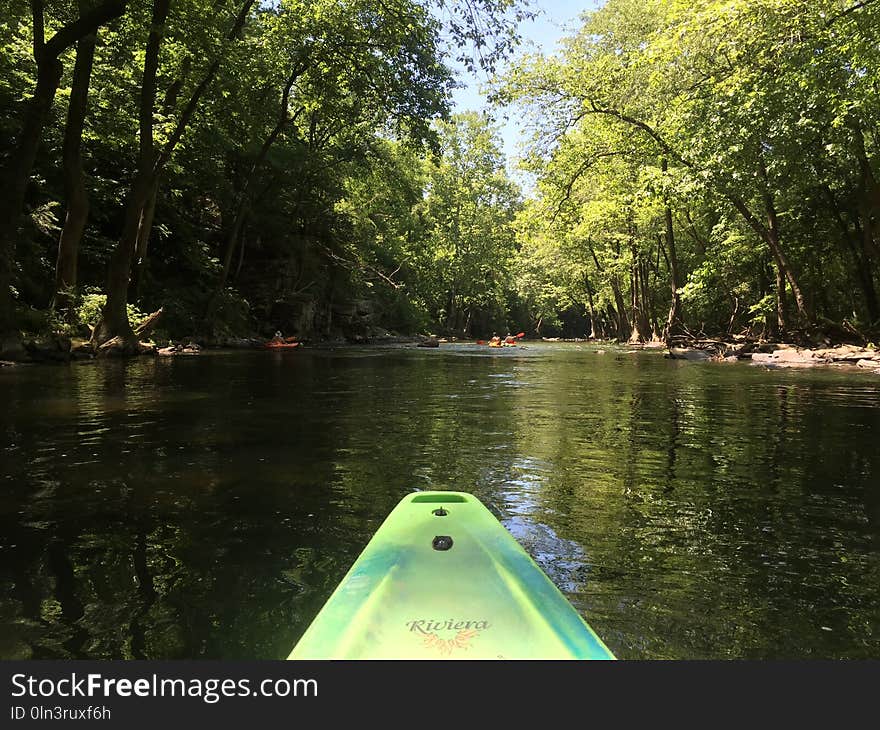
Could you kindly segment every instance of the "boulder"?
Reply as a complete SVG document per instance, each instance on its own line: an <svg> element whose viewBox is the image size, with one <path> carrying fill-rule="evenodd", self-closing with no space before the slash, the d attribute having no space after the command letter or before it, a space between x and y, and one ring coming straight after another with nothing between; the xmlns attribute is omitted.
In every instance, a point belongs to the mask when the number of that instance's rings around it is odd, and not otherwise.
<svg viewBox="0 0 880 730"><path fill-rule="evenodd" d="M880 358L880 354L873 350L852 345L842 345L837 347L820 349L814 351L817 355L834 361L845 362L856 362L861 359L867 359Z"/></svg>
<svg viewBox="0 0 880 730"><path fill-rule="evenodd" d="M829 360L813 351L805 349L787 348L779 348L770 353L755 352L751 358L753 364L758 364L770 367L784 368L799 367L810 367L828 364Z"/></svg>
<svg viewBox="0 0 880 730"><path fill-rule="evenodd" d="M712 354L704 350L693 348L675 347L671 347L668 351L667 357L673 359L679 359L693 361L702 361L711 359Z"/></svg>

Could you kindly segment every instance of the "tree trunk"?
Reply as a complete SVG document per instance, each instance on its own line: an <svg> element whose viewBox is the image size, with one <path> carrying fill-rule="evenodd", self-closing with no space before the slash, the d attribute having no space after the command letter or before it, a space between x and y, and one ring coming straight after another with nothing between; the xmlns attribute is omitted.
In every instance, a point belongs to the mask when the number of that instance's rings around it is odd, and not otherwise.
<svg viewBox="0 0 880 730"><path fill-rule="evenodd" d="M867 309L872 326L880 319L880 310L873 278L873 270L871 253L874 242L870 230L865 228L864 221L861 227L860 245L861 244L860 256L856 253L857 249L853 246L853 254L857 261L857 266L860 282L864 295Z"/></svg>
<svg viewBox="0 0 880 730"><path fill-rule="evenodd" d="M767 173L762 158L759 167L764 187L763 196L767 222L766 229L767 239L776 264L776 302L778 334L784 337L787 333L786 277L787 264L781 259L781 250L779 245L780 233L774 199L768 187ZM799 290L795 291L793 287L800 314L803 314L802 299L798 300Z"/></svg>
<svg viewBox="0 0 880 730"><path fill-rule="evenodd" d="M68 322L74 322L77 278L78 250L88 217L89 201L84 176L81 147L97 34L93 32L78 41L68 110L63 149L63 171L67 210L64 224L59 240L55 277L55 292L53 308L62 313ZM84 9L81 0L80 13Z"/></svg>
<svg viewBox="0 0 880 730"><path fill-rule="evenodd" d="M127 304L131 264L141 227L141 220L152 188L156 155L153 139L153 114L157 89L157 75L161 42L170 8L171 0L154 0L151 26L146 46L139 116L139 147L138 164L134 179L126 200L123 230L119 241L112 254L108 270L107 297L100 321L93 331L92 342L97 345L118 336L125 344L136 344L127 313Z"/></svg>
<svg viewBox="0 0 880 730"><path fill-rule="evenodd" d="M147 221L147 208L153 186L157 184L162 170L170 159L193 115L200 99L216 75L223 57L219 54L209 66L184 108L173 131L159 154L154 150L152 129L159 47L171 0L154 0L153 17L145 58L140 117L140 131L141 147L136 176L126 203L125 221L121 238L112 256L108 274L107 301L102 312L102 319L93 334L93 340L100 343L100 338L119 336L126 340L133 339L126 309L133 256L139 239L149 236L152 220ZM245 0L240 8L233 26L226 37L229 42L238 37L255 0Z"/></svg>
<svg viewBox="0 0 880 730"><path fill-rule="evenodd" d="M232 260L234 252L240 238L241 231L246 217L248 213L249 202L247 198L242 196L239 201L227 239L224 249L223 260L223 268L215 292L215 297L219 296L225 287L231 268Z"/></svg>
<svg viewBox="0 0 880 730"><path fill-rule="evenodd" d="M880 253L874 235L874 217L880 210L880 187L875 176L866 150L864 136L860 125L855 121L851 121L849 125L855 136L855 150L859 165L860 176L859 183L861 224L863 232L863 246L872 258L880 258Z"/></svg>
<svg viewBox="0 0 880 730"><path fill-rule="evenodd" d="M238 201L230 232L227 238L222 259L223 265L221 276L216 288L216 294L222 292L228 279L233 255L243 222L248 212L249 202L248 196L250 188L256 178L258 170L265 160L269 150L286 126L294 120L302 110L291 116L289 112L289 103L291 90L296 80L307 68L307 62L303 59L294 66L282 92L278 116L275 126L267 137L252 164L238 197Z"/></svg>
<svg viewBox="0 0 880 730"><path fill-rule="evenodd" d="M618 332L621 330L617 312L615 308L612 304L608 303L606 306L606 315L609 322L613 326L615 331Z"/></svg>
<svg viewBox="0 0 880 730"><path fill-rule="evenodd" d="M61 77L63 69L61 61L54 57L38 60L37 85L27 111L22 132L17 146L1 176L3 193L0 197L0 335L12 333L15 329L15 322L11 287L19 222L30 176L42 136L43 127L52 105Z"/></svg>
<svg viewBox="0 0 880 730"><path fill-rule="evenodd" d="M668 346L673 335L679 334L682 328L682 309L679 291L680 283L674 233L672 211L667 199L664 211L667 257L670 273L671 302L663 334L663 339ZM662 161L662 170L665 174L669 168L665 157Z"/></svg>
<svg viewBox="0 0 880 730"><path fill-rule="evenodd" d="M805 321L810 321L811 317L801 290L792 268L781 248L777 231L776 236L772 235L768 229L758 221L739 196L729 195L728 198L757 234L767 243L774 260L783 271L784 275L794 294L799 313Z"/></svg>
<svg viewBox="0 0 880 730"><path fill-rule="evenodd" d="M590 339L597 339L597 316L594 304L594 300L592 288L588 277L584 275L583 279L586 292L588 296L588 303L591 328Z"/></svg>
<svg viewBox="0 0 880 730"><path fill-rule="evenodd" d="M50 112L63 71L63 66L60 57L65 50L96 30L99 26L119 16L124 12L127 0L108 0L59 29L47 42L44 36L43 0L31 0L34 33L33 46L37 70L36 88L26 110L18 142L0 176L0 301L0 337L15 332L14 307L10 289L12 282L18 226L24 203L28 183L42 136L43 127Z"/></svg>
<svg viewBox="0 0 880 730"><path fill-rule="evenodd" d="M239 252L238 262L237 263L235 272L232 277L233 281L237 281L241 271L243 264L247 238L247 230L246 225L248 221L248 214L246 214L244 222L242 225L242 232L240 236L240 243L238 248Z"/></svg>
<svg viewBox="0 0 880 730"><path fill-rule="evenodd" d="M869 247L865 238L870 238L870 232L866 232L861 224L863 212L861 206L857 213L849 212L850 216L854 222L856 235L853 236L840 205L829 185L825 184L822 187L829 204L830 211L833 215L840 231L841 248L852 257L857 280L862 291L869 319L874 324L880 317L880 307L873 278L872 265Z"/></svg>
<svg viewBox="0 0 880 730"><path fill-rule="evenodd" d="M650 276L650 262L646 260L641 262L642 305L647 317L651 330L651 339L655 340L659 337L660 333L657 320L656 312L650 292L651 290L649 280Z"/></svg>
<svg viewBox="0 0 880 730"><path fill-rule="evenodd" d="M858 208L860 235L860 246L863 271L859 271L872 324L878 320L878 306L873 281L873 262L880 258L880 254L874 234L875 230L875 216L880 208L880 188L874 175L865 147L865 142L861 128L856 122L851 125L856 135L856 151L860 169L859 190L859 204Z"/></svg>
<svg viewBox="0 0 880 730"><path fill-rule="evenodd" d="M458 329L459 313L457 302L457 297L454 288L449 297L449 302L447 320L447 327L450 332L457 333Z"/></svg>
<svg viewBox="0 0 880 730"><path fill-rule="evenodd" d="M767 225L763 224L755 217L741 198L735 194L727 193L728 198L752 228L768 245L774 260L791 287L797 306L799 315L803 321L808 322L813 321L808 309L799 284L792 268L780 245L780 235L773 197L768 185L767 172L763 160L759 158L758 171L761 177L764 189L762 193L767 219Z"/></svg>
<svg viewBox="0 0 880 730"><path fill-rule="evenodd" d="M785 337L787 330L786 284L786 281L783 270L778 261L776 263L776 303L777 323L776 332L777 336Z"/></svg>
<svg viewBox="0 0 880 730"><path fill-rule="evenodd" d="M155 212L159 187L159 177L154 177L149 193L148 198L140 219L136 243L131 281L133 281L134 301L139 301L146 269L146 261L148 248Z"/></svg>
<svg viewBox="0 0 880 730"><path fill-rule="evenodd" d="M615 300L615 305L617 312L617 330L616 337L618 341L624 342L629 338L630 332L630 328L629 321L626 314L626 306L622 294L619 281L616 275L611 278L611 285Z"/></svg>
<svg viewBox="0 0 880 730"><path fill-rule="evenodd" d="M630 240L631 258L630 268L631 296L631 321L632 327L629 337L629 342L643 342L649 339L649 325L642 295L641 268L641 262L635 247L635 240L632 236Z"/></svg>
<svg viewBox="0 0 880 730"><path fill-rule="evenodd" d="M758 270L758 291L762 300L767 296L770 285L768 274L768 262L763 260ZM764 319L764 329L762 335L763 339L774 340L778 339L778 325L776 317L768 313Z"/></svg>
<svg viewBox="0 0 880 730"><path fill-rule="evenodd" d="M641 287L640 282L640 277L638 264L634 261L631 268L630 277L631 288L630 297L630 307L631 315L630 319L632 327L628 338L629 342L645 342L648 338L647 334L649 327L642 306L640 292Z"/></svg>

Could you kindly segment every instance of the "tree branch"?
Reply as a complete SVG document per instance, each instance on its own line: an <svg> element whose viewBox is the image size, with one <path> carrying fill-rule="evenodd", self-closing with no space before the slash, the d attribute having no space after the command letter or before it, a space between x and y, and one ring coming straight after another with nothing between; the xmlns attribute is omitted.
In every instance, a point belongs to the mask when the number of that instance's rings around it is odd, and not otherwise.
<svg viewBox="0 0 880 730"><path fill-rule="evenodd" d="M551 218L551 222L555 222L562 209L563 205L569 200L574 186L578 179L599 159L630 154L630 150L610 151L599 153L589 157L580 165L578 169L570 178L565 188L565 191L557 206Z"/></svg>
<svg viewBox="0 0 880 730"><path fill-rule="evenodd" d="M333 261L351 269L356 269L362 271L366 270L371 272L395 290L400 288L404 285L394 281L391 277L399 271L403 264L401 263L390 276L369 264L362 262L352 261L343 257L321 244L316 245Z"/></svg>
<svg viewBox="0 0 880 730"><path fill-rule="evenodd" d="M102 4L83 14L75 21L61 28L42 46L40 54L41 58L56 58L65 50L82 38L96 31L97 28L122 15L126 9L128 0L106 0ZM32 7L43 6L41 0L32 0ZM40 14L42 19L42 10Z"/></svg>
<svg viewBox="0 0 880 730"><path fill-rule="evenodd" d="M876 0L863 0L845 9L830 17L825 24L827 28L835 22L849 15L874 3Z"/></svg>
<svg viewBox="0 0 880 730"><path fill-rule="evenodd" d="M599 107L592 99L589 103L593 113L611 116L640 129L648 134L661 148L666 154L690 169L694 169L696 165L679 154L653 127L642 121L622 113L617 110Z"/></svg>
<svg viewBox="0 0 880 730"><path fill-rule="evenodd" d="M44 5L43 0L31 0L31 7L33 23L33 56L35 61L39 64L45 43L44 10Z"/></svg>
<svg viewBox="0 0 880 730"><path fill-rule="evenodd" d="M193 92L172 134L167 141L154 166L153 174L157 175L168 161L187 127L201 97L216 75L223 57L218 55L212 62L201 81ZM226 37L226 41L232 41L238 38L255 0L245 0L240 9L232 28Z"/></svg>

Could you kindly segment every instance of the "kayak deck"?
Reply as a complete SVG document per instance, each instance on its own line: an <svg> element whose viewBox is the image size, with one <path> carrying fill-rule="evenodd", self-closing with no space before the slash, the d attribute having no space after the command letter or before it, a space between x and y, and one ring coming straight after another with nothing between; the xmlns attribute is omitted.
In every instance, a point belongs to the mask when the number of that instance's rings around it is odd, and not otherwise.
<svg viewBox="0 0 880 730"><path fill-rule="evenodd" d="M509 659L614 659L612 654L534 561L480 501L470 494L459 492L421 492L406 496L392 511L292 651L289 659L460 659L464 658Z"/></svg>

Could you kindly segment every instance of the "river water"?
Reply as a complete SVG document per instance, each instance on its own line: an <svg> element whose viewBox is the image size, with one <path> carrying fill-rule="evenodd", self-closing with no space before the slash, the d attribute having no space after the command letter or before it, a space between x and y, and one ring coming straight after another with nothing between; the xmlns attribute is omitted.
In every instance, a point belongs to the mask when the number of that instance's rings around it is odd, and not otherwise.
<svg viewBox="0 0 880 730"><path fill-rule="evenodd" d="M309 349L280 353L208 353L198 356L4 369L0 376L0 658L284 658L394 504L413 489L455 489L473 492L489 506L620 658L880 658L880 378L866 373L831 371L770 371L744 364L680 362L649 351L560 343L499 350L469 346Z"/></svg>

